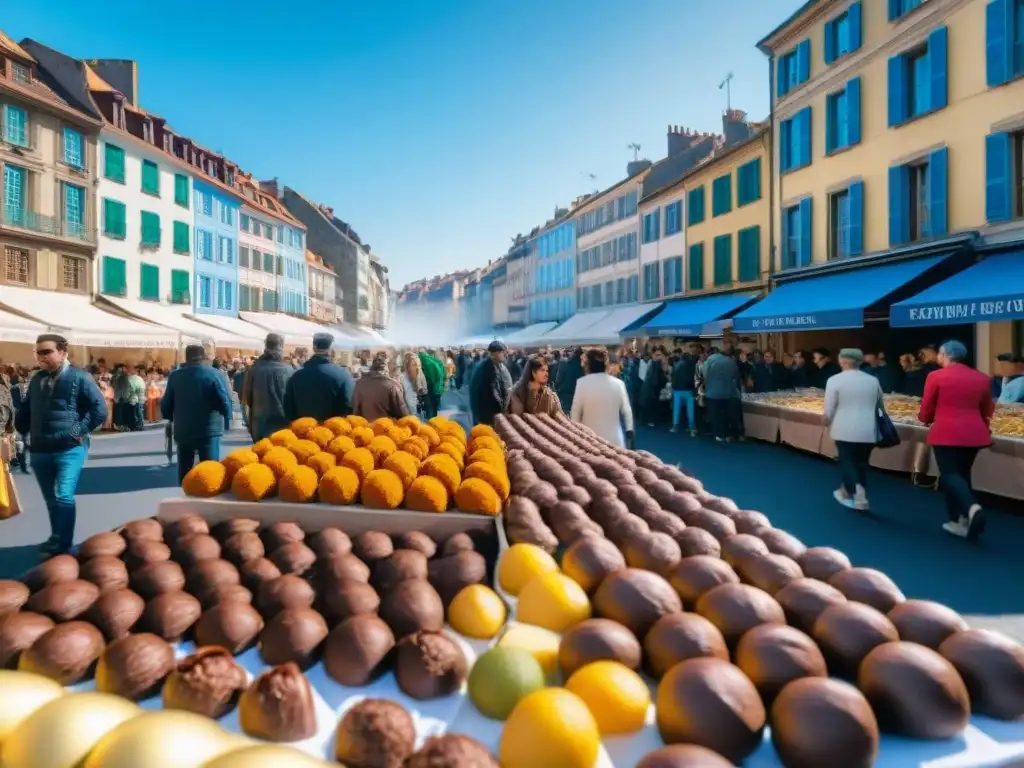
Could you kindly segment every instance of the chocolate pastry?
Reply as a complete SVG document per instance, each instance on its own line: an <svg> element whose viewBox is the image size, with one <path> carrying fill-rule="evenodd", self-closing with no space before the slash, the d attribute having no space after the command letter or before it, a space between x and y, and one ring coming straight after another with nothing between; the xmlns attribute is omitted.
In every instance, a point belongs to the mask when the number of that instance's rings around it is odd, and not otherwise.
<svg viewBox="0 0 1024 768"><path fill-rule="evenodd" d="M737 567L740 561L747 558L763 556L770 553L766 543L759 537L752 534L737 534L721 541L721 557L733 567Z"/></svg>
<svg viewBox="0 0 1024 768"><path fill-rule="evenodd" d="M328 627L322 616L311 608L293 608L281 611L266 624L259 637L259 645L262 658L269 665L293 664L305 670L318 660L323 642L328 634Z"/></svg>
<svg viewBox="0 0 1024 768"><path fill-rule="evenodd" d="M334 589L323 589L317 606L330 626L334 626L350 617L360 615L377 615L381 602L379 595L370 585L362 582L343 582Z"/></svg>
<svg viewBox="0 0 1024 768"><path fill-rule="evenodd" d="M705 509L701 509L697 512L689 514L684 520L687 525L701 528L712 534L720 543L731 537L736 535L736 528L732 519L723 514Z"/></svg>
<svg viewBox="0 0 1024 768"><path fill-rule="evenodd" d="M406 760L404 768L499 768L499 764L485 746L470 737L456 734L446 734L428 738L421 749Z"/></svg>
<svg viewBox="0 0 1024 768"><path fill-rule="evenodd" d="M396 661L396 680L399 687L406 695L418 700L427 700L445 697L458 691L466 679L468 672L468 662L459 644L444 632L422 631L405 637L398 643Z"/></svg>
<svg viewBox="0 0 1024 768"><path fill-rule="evenodd" d="M674 537L681 550L681 555L683 559L699 555L706 555L719 558L721 554L721 546L718 540L707 531L700 528L688 526Z"/></svg>
<svg viewBox="0 0 1024 768"><path fill-rule="evenodd" d="M936 650L951 634L968 629L966 621L957 613L946 606L934 602L922 600L908 600L895 606L888 614L888 618L892 621L898 632L901 640L917 643Z"/></svg>
<svg viewBox="0 0 1024 768"><path fill-rule="evenodd" d="M105 646L104 638L98 629L85 621L70 621L54 627L38 637L32 645L21 653L18 663L18 670L39 674L52 679L64 686L73 685L92 676L96 663Z"/></svg>
<svg viewBox="0 0 1024 768"><path fill-rule="evenodd" d="M444 606L438 593L426 580L407 580L400 582L385 593L381 599L379 610L381 618L390 626L396 637L400 638L423 630L440 631L444 625L445 615Z"/></svg>
<svg viewBox="0 0 1024 768"><path fill-rule="evenodd" d="M774 595L786 614L787 621L793 626L806 632L812 632L814 623L822 612L830 606L848 602L846 597L836 589L825 582L810 578L800 578L789 583Z"/></svg>
<svg viewBox="0 0 1024 768"><path fill-rule="evenodd" d="M677 663L693 658L710 657L728 661L729 654L724 637L716 626L699 614L678 612L662 616L651 628L644 639L645 669L656 679L660 679Z"/></svg>
<svg viewBox="0 0 1024 768"><path fill-rule="evenodd" d="M239 701L240 723L243 731L250 736L273 742L293 742L312 737L318 731L312 691L308 680L296 664L287 663L263 672L242 694Z"/></svg>
<svg viewBox="0 0 1024 768"><path fill-rule="evenodd" d="M335 740L335 760L351 768L400 768L408 765L407 760L414 754L416 737L415 724L410 714L399 703L384 699L365 699L348 710L342 718L337 730Z"/></svg>
<svg viewBox="0 0 1024 768"><path fill-rule="evenodd" d="M743 635L736 648L735 663L755 685L766 707L770 707L782 688L791 681L804 677L827 677L827 666L821 651L811 638L799 630L782 624L763 624L750 630Z"/></svg>
<svg viewBox="0 0 1024 768"><path fill-rule="evenodd" d="M355 536L352 540L352 549L354 554L365 563L372 566L374 562L388 557L394 552L394 547L390 537L386 534L378 531L366 531Z"/></svg>
<svg viewBox="0 0 1024 768"><path fill-rule="evenodd" d="M856 680L858 668L865 656L876 647L884 643L897 641L899 637L897 630L885 615L868 605L856 602L847 602L831 606L821 613L813 626L812 635L825 657L831 674L851 680Z"/></svg>
<svg viewBox="0 0 1024 768"><path fill-rule="evenodd" d="M108 641L113 641L128 635L141 617L145 608L145 602L141 596L129 589L118 589L103 593L86 614L86 618L100 630Z"/></svg>
<svg viewBox="0 0 1024 768"><path fill-rule="evenodd" d="M26 611L11 614L4 618L0 619L0 669L16 669L22 652L33 645L36 640L55 626L53 620L45 616Z"/></svg>
<svg viewBox="0 0 1024 768"><path fill-rule="evenodd" d="M720 585L704 593L696 604L696 611L709 620L721 631L729 648L734 648L744 633L756 626L764 624L785 624L785 615L781 607L773 597L764 591L750 585L729 583Z"/></svg>
<svg viewBox="0 0 1024 768"><path fill-rule="evenodd" d="M204 610L208 610L223 602L238 602L252 605L253 600L253 593L245 587L239 584L220 584L202 594L201 604Z"/></svg>
<svg viewBox="0 0 1024 768"><path fill-rule="evenodd" d="M692 744L672 744L658 749L646 755L636 764L635 768L733 768L733 763L715 752L705 747Z"/></svg>
<svg viewBox="0 0 1024 768"><path fill-rule="evenodd" d="M79 576L79 563L72 555L61 554L44 561L30 570L24 577L24 582L31 592L37 592L48 586L76 580Z"/></svg>
<svg viewBox="0 0 1024 768"><path fill-rule="evenodd" d="M952 635L943 642L938 652L957 669L969 692L972 712L1001 720L1012 721L1024 717L1024 646L997 632L978 629L968 629Z"/></svg>
<svg viewBox="0 0 1024 768"><path fill-rule="evenodd" d="M96 585L103 592L114 589L119 589L127 587L129 583L129 575L125 565L118 557L107 555L99 555L83 562L80 567L80 578Z"/></svg>
<svg viewBox="0 0 1024 768"><path fill-rule="evenodd" d="M169 560L147 564L132 572L130 582L133 590L146 599L151 599L159 595L180 591L184 589L186 581L183 569L178 563Z"/></svg>
<svg viewBox="0 0 1024 768"><path fill-rule="evenodd" d="M420 552L408 549L397 549L391 556L375 563L373 571L373 584L379 591L384 592L392 588L402 581L413 579L426 580L428 575L427 558Z"/></svg>
<svg viewBox="0 0 1024 768"><path fill-rule="evenodd" d="M257 532L243 532L234 534L223 543L222 551L224 558L238 566L246 562L265 557L265 547Z"/></svg>
<svg viewBox="0 0 1024 768"><path fill-rule="evenodd" d="M844 553L829 547L811 547L796 559L806 576L826 582L839 572L852 567L850 560Z"/></svg>
<svg viewBox="0 0 1024 768"><path fill-rule="evenodd" d="M301 576L311 569L318 558L313 550L301 542L289 542L278 547L269 554L269 559L285 574L289 573Z"/></svg>
<svg viewBox="0 0 1024 768"><path fill-rule="evenodd" d="M30 595L30 591L26 585L21 582L10 580L0 580L0 619L17 612L22 608L27 601Z"/></svg>
<svg viewBox="0 0 1024 768"><path fill-rule="evenodd" d="M487 563L483 556L474 551L462 551L430 561L428 565L428 575L430 583L434 586L446 607L463 588L472 584L485 583L487 576Z"/></svg>
<svg viewBox="0 0 1024 768"><path fill-rule="evenodd" d="M171 558L171 550L164 542L147 539L133 539L127 541L127 547L123 557L129 568L134 571L148 564L166 561Z"/></svg>
<svg viewBox="0 0 1024 768"><path fill-rule="evenodd" d="M424 533L416 531L399 534L394 539L395 549L407 549L417 551L424 555L428 560L434 557L437 552L437 545L431 537Z"/></svg>
<svg viewBox="0 0 1024 768"><path fill-rule="evenodd" d="M333 589L346 582L359 582L368 583L370 579L370 568L353 554L337 554L322 560L318 561L315 568L315 579L318 585L326 589Z"/></svg>
<svg viewBox="0 0 1024 768"><path fill-rule="evenodd" d="M30 596L24 607L26 610L48 616L58 623L73 620L84 614L95 603L100 593L99 588L90 582L78 579L51 584Z"/></svg>
<svg viewBox="0 0 1024 768"><path fill-rule="evenodd" d="M758 535L763 532L772 529L771 523L768 517L762 513L757 511L745 510L734 515L733 518L738 533Z"/></svg>
<svg viewBox="0 0 1024 768"><path fill-rule="evenodd" d="M177 520L166 524L164 527L164 539L172 543L187 536L210 533L210 528L208 522L198 514L186 514Z"/></svg>
<svg viewBox="0 0 1024 768"><path fill-rule="evenodd" d="M225 587L240 586L241 578L237 568L226 560L221 559L201 560L190 568L187 582L191 593L204 604L208 604L214 601L214 597Z"/></svg>
<svg viewBox="0 0 1024 768"><path fill-rule="evenodd" d="M351 687L362 687L372 682L385 672L390 665L392 653L395 647L395 637L388 625L378 616L370 614L355 615L340 623L328 636L324 644L323 659L325 670L330 677L340 684Z"/></svg>
<svg viewBox="0 0 1024 768"><path fill-rule="evenodd" d="M315 593L313 587L305 580L295 574L284 574L275 579L263 582L258 589L257 598L257 605L268 620L283 610L312 607L315 599Z"/></svg>
<svg viewBox="0 0 1024 768"><path fill-rule="evenodd" d="M196 598L184 592L174 592L160 595L148 601L138 624L140 629L157 635L170 642L175 642L183 638L199 618L202 612L201 605Z"/></svg>
<svg viewBox="0 0 1024 768"><path fill-rule="evenodd" d="M234 710L242 693L248 687L248 678L245 671L223 647L201 647L193 654L179 662L167 679L162 692L163 705L165 709L182 710L217 719Z"/></svg>
<svg viewBox="0 0 1024 768"><path fill-rule="evenodd" d="M828 583L844 594L849 600L869 605L884 614L906 599L904 595L888 576L877 570L869 568L850 568L842 571L831 577Z"/></svg>
<svg viewBox="0 0 1024 768"><path fill-rule="evenodd" d="M658 619L665 615L682 611L681 599L664 578L650 571L628 568L612 574L603 581L595 593L593 600L594 611L599 617L611 619L623 625L637 637L643 637Z"/></svg>
<svg viewBox="0 0 1024 768"><path fill-rule="evenodd" d="M665 533L655 531L639 539L633 539L627 542L624 549L625 558L629 567L643 569L667 576L678 563L682 557L680 547L672 537Z"/></svg>
<svg viewBox="0 0 1024 768"><path fill-rule="evenodd" d="M295 542L303 542L305 539L305 534L301 527L296 523L292 522L278 522L269 526L261 532L265 543L267 552L271 552L284 544Z"/></svg>
<svg viewBox="0 0 1024 768"><path fill-rule="evenodd" d="M639 641L628 629L614 621L599 618L585 620L571 627L564 632L560 641L558 658L563 677L566 681L579 668L594 661L605 660L614 660L634 670L639 668L642 658L642 651Z"/></svg>
<svg viewBox="0 0 1024 768"><path fill-rule="evenodd" d="M589 536L576 540L565 552L562 559L563 572L575 581L588 593L592 593L608 575L626 568L626 561L620 550L610 541L602 537Z"/></svg>
<svg viewBox="0 0 1024 768"><path fill-rule="evenodd" d="M773 554L767 555L741 559L737 566L737 570L743 581L761 589L769 594L775 594L789 583L804 576L798 564L790 558L783 555Z"/></svg>
<svg viewBox="0 0 1024 768"><path fill-rule="evenodd" d="M786 531L774 528L770 528L757 533L758 537L766 544L771 553L785 556L793 560L797 559L805 553L808 548L798 539Z"/></svg>
<svg viewBox="0 0 1024 768"><path fill-rule="evenodd" d="M219 541L224 542L236 533L258 532L260 528L260 523L256 520L245 518L233 518L216 524L212 529L211 532Z"/></svg>
<svg viewBox="0 0 1024 768"><path fill-rule="evenodd" d="M154 518L145 518L126 523L120 530L121 535L129 542L145 540L157 542L163 542L164 533L162 524Z"/></svg>
<svg viewBox="0 0 1024 768"><path fill-rule="evenodd" d="M175 559L186 569L190 569L200 562L207 560L215 560L221 558L221 547L215 538L207 534L196 534L178 540L175 544Z"/></svg>
<svg viewBox="0 0 1024 768"><path fill-rule="evenodd" d="M108 531L96 534L88 538L79 545L78 552L79 561L83 562L95 557L108 556L119 558L123 555L126 549L126 540L117 533Z"/></svg>
<svg viewBox="0 0 1024 768"><path fill-rule="evenodd" d="M271 581L282 575L279 569L268 558L262 557L247 561L238 567L243 584L252 591L257 593L264 582Z"/></svg>
<svg viewBox="0 0 1024 768"><path fill-rule="evenodd" d="M728 583L739 583L739 577L730 565L717 557L709 554L684 557L669 575L669 582L687 608L692 609L701 595L714 587Z"/></svg>
<svg viewBox="0 0 1024 768"><path fill-rule="evenodd" d="M462 552L474 552L476 549L473 539L466 533L461 532L452 535L444 541L440 548L438 555L443 558L452 556Z"/></svg>
<svg viewBox="0 0 1024 768"><path fill-rule="evenodd" d="M350 537L338 527L327 527L309 536L304 542L314 551L318 559L327 558L336 555L347 554L352 551L352 543Z"/></svg>
<svg viewBox="0 0 1024 768"><path fill-rule="evenodd" d="M98 692L114 694L133 701L139 701L158 693L166 677L175 668L175 654L171 646L163 639L151 634L145 633L125 636L109 644L100 656L96 669L96 683Z"/></svg>
<svg viewBox="0 0 1024 768"><path fill-rule="evenodd" d="M240 654L254 643L264 627L263 617L249 604L236 601L225 601L206 611L196 623L194 632L197 645L222 647L235 655Z"/></svg>

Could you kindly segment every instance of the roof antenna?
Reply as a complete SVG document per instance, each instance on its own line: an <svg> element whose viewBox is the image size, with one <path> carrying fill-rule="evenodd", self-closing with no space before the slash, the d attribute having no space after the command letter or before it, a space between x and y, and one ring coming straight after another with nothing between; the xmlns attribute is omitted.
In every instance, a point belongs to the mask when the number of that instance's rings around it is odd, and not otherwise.
<svg viewBox="0 0 1024 768"><path fill-rule="evenodd" d="M731 81L734 75L733 72L729 72L723 80L718 86L720 90L724 89L726 91L727 101L727 111L731 111Z"/></svg>
<svg viewBox="0 0 1024 768"><path fill-rule="evenodd" d="M632 143L628 145L629 149L633 150L634 154L634 161L639 160L639 154L642 146L638 143Z"/></svg>

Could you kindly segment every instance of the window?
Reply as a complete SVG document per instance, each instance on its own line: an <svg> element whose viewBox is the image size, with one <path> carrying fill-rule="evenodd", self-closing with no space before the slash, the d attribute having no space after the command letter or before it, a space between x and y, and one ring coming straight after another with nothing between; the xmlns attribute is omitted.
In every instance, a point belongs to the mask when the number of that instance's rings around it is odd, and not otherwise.
<svg viewBox="0 0 1024 768"><path fill-rule="evenodd" d="M778 57L776 68L777 81L776 86L778 99L782 97L795 88L810 79L810 40L804 40L791 51Z"/></svg>
<svg viewBox="0 0 1024 768"><path fill-rule="evenodd" d="M781 122L780 127L780 172L787 172L807 166L811 163L811 107L808 106L798 112L790 118Z"/></svg>
<svg viewBox="0 0 1024 768"><path fill-rule="evenodd" d="M234 260L235 256L234 252L235 244L233 239L221 235L218 239L218 262L229 264L234 264Z"/></svg>
<svg viewBox="0 0 1024 768"><path fill-rule="evenodd" d="M230 226L234 224L234 209L221 201L220 208L220 220L222 223Z"/></svg>
<svg viewBox="0 0 1024 768"><path fill-rule="evenodd" d="M714 254L713 278L715 287L728 285L732 283L732 235L726 234L715 237L713 242Z"/></svg>
<svg viewBox="0 0 1024 768"><path fill-rule="evenodd" d="M160 297L159 280L159 266L143 263L140 266L140 297L142 300L159 301Z"/></svg>
<svg viewBox="0 0 1024 768"><path fill-rule="evenodd" d="M238 252L239 268L249 268L249 248L246 246L239 245Z"/></svg>
<svg viewBox="0 0 1024 768"><path fill-rule="evenodd" d="M214 257L213 246L213 235L210 231L196 230L196 257L203 260L212 261Z"/></svg>
<svg viewBox="0 0 1024 768"><path fill-rule="evenodd" d="M84 293L87 289L86 267L87 260L65 255L61 255L60 260L60 290Z"/></svg>
<svg viewBox="0 0 1024 768"><path fill-rule="evenodd" d="M263 311L269 312L273 312L277 311L277 294L271 289L263 289L263 298L262 305Z"/></svg>
<svg viewBox="0 0 1024 768"><path fill-rule="evenodd" d="M117 146L105 142L104 149L104 176L108 179L120 183L125 183L125 154L123 149Z"/></svg>
<svg viewBox="0 0 1024 768"><path fill-rule="evenodd" d="M855 182L848 188L829 195L829 228L828 259L838 259L859 255L863 252L863 182Z"/></svg>
<svg viewBox="0 0 1024 768"><path fill-rule="evenodd" d="M141 188L142 192L152 195L159 196L160 192L159 175L159 169L157 163L147 160L143 160L142 165L142 179Z"/></svg>
<svg viewBox="0 0 1024 768"><path fill-rule="evenodd" d="M927 238L942 236L948 234L948 152L945 147L932 152L921 161L901 166L889 167L889 232L891 245L900 245Z"/></svg>
<svg viewBox="0 0 1024 768"><path fill-rule="evenodd" d="M176 204L187 209L189 206L189 189L190 185L188 176L180 174L175 174L174 200Z"/></svg>
<svg viewBox="0 0 1024 768"><path fill-rule="evenodd" d="M84 230L85 206L85 192L84 188L74 185L63 183L64 203L63 220L65 233L72 236L80 236Z"/></svg>
<svg viewBox="0 0 1024 768"><path fill-rule="evenodd" d="M281 256L277 256L276 261L276 274L279 276L283 276L284 272L283 271L283 259Z"/></svg>
<svg viewBox="0 0 1024 768"><path fill-rule="evenodd" d="M29 285L31 273L30 252L26 249L9 246L4 246L4 266L3 279L7 284Z"/></svg>
<svg viewBox="0 0 1024 768"><path fill-rule="evenodd" d="M761 158L756 158L737 168L737 207L741 207L761 199Z"/></svg>
<svg viewBox="0 0 1024 768"><path fill-rule="evenodd" d="M160 246L161 236L160 218L157 213L145 211L141 211L141 245L146 246L156 247Z"/></svg>
<svg viewBox="0 0 1024 768"><path fill-rule="evenodd" d="M250 232L250 217L246 214L242 213L244 214L240 214L240 230L243 232Z"/></svg>
<svg viewBox="0 0 1024 768"><path fill-rule="evenodd" d="M189 223L178 221L173 221L173 252L181 254L189 254L191 241Z"/></svg>
<svg viewBox="0 0 1024 768"><path fill-rule="evenodd" d="M939 27L930 33L925 45L892 57L888 62L888 123L890 127L898 126L919 116L942 109L947 105L947 83L948 35L946 27Z"/></svg>
<svg viewBox="0 0 1024 768"><path fill-rule="evenodd" d="M682 256L676 256L668 259L664 261L663 275L664 287L664 296L669 296L681 293L683 289L682 274Z"/></svg>
<svg viewBox="0 0 1024 768"><path fill-rule="evenodd" d="M274 254L270 253L263 253L263 271L270 275L274 274L275 268Z"/></svg>
<svg viewBox="0 0 1024 768"><path fill-rule="evenodd" d="M64 161L66 164L75 168L84 168L84 144L82 134L71 128L65 127L63 133L63 149Z"/></svg>
<svg viewBox="0 0 1024 768"><path fill-rule="evenodd" d="M638 276L634 274L629 277L627 281L627 301L635 303L639 301L639 280Z"/></svg>
<svg viewBox="0 0 1024 768"><path fill-rule="evenodd" d="M643 243L648 243L658 241L660 234L660 209L656 209L648 213L643 216Z"/></svg>
<svg viewBox="0 0 1024 768"><path fill-rule="evenodd" d="M738 259L738 282L750 282L760 279L760 226L756 225L739 230L737 237Z"/></svg>
<svg viewBox="0 0 1024 768"><path fill-rule="evenodd" d="M614 305L615 301L615 290L614 281L610 280L604 283L604 305L609 306Z"/></svg>
<svg viewBox="0 0 1024 768"><path fill-rule="evenodd" d="M264 222L263 226L264 230L264 236L266 239L273 240L273 226Z"/></svg>
<svg viewBox="0 0 1024 768"><path fill-rule="evenodd" d="M888 18L890 22L898 19L921 5L926 0L888 0Z"/></svg>
<svg viewBox="0 0 1024 768"><path fill-rule="evenodd" d="M284 240L285 228L283 227L278 227L277 234L277 242L283 244L284 244Z"/></svg>
<svg viewBox="0 0 1024 768"><path fill-rule="evenodd" d="M300 231L295 231L296 239L296 248L300 249L300 250L304 249L304 244L303 246L304 238L304 233Z"/></svg>
<svg viewBox="0 0 1024 768"><path fill-rule="evenodd" d="M1009 133L999 132L986 136L986 159L985 163L986 185L986 220L991 223L1007 221L1011 219L1024 217L1024 132Z"/></svg>
<svg viewBox="0 0 1024 768"><path fill-rule="evenodd" d="M252 308L250 300L250 286L242 284L240 284L238 288L239 294L239 311L250 311Z"/></svg>
<svg viewBox="0 0 1024 768"><path fill-rule="evenodd" d="M31 69L22 63L11 60L11 80L22 85L31 85Z"/></svg>
<svg viewBox="0 0 1024 768"><path fill-rule="evenodd" d="M808 197L801 200L796 205L783 209L782 222L782 246L780 256L781 270L806 266L812 263L812 199Z"/></svg>
<svg viewBox="0 0 1024 768"><path fill-rule="evenodd" d="M103 231L104 235L113 239L118 239L123 240L126 236L126 208L125 204L115 200L105 198L103 201Z"/></svg>
<svg viewBox="0 0 1024 768"><path fill-rule="evenodd" d="M171 302L174 304L191 304L190 287L190 276L188 270L171 270Z"/></svg>
<svg viewBox="0 0 1024 768"><path fill-rule="evenodd" d="M732 210L732 180L731 173L714 179L712 184L713 210L713 217L727 213Z"/></svg>
<svg viewBox="0 0 1024 768"><path fill-rule="evenodd" d="M25 169L9 164L5 164L3 178L3 201L4 207L2 220L20 227L24 223L27 194L27 185L28 175Z"/></svg>
<svg viewBox="0 0 1024 768"><path fill-rule="evenodd" d="M217 279L217 309L224 310L231 310L233 307L233 283L227 280Z"/></svg>
<svg viewBox="0 0 1024 768"><path fill-rule="evenodd" d="M198 212L207 217L212 217L213 213L213 197L207 192L201 192L197 190L196 195L196 201Z"/></svg>
<svg viewBox="0 0 1024 768"><path fill-rule="evenodd" d="M9 143L17 146L28 147L29 142L28 112L24 109L10 105L3 105L3 138Z"/></svg>
<svg viewBox="0 0 1024 768"><path fill-rule="evenodd" d="M108 295L124 297L127 295L126 272L126 264L124 260L104 255L102 263L101 284L101 293Z"/></svg>
<svg viewBox="0 0 1024 768"><path fill-rule="evenodd" d="M986 78L988 86L1000 86L1024 74L1024 0L989 0L986 7Z"/></svg>
<svg viewBox="0 0 1024 768"><path fill-rule="evenodd" d="M702 290L704 286L704 243L694 243L689 246L688 253L688 285L690 290Z"/></svg>
<svg viewBox="0 0 1024 768"><path fill-rule="evenodd" d="M200 307L209 309L212 304L212 297L211 278L204 275L197 276L198 298L198 303Z"/></svg>
<svg viewBox="0 0 1024 768"><path fill-rule="evenodd" d="M704 221L705 215L705 194L704 185L691 190L687 194L687 224L690 226L698 224Z"/></svg>
<svg viewBox="0 0 1024 768"><path fill-rule="evenodd" d="M845 55L859 49L861 45L862 29L862 10L860 1L850 5L847 10L835 18L825 23L824 28L824 58L826 64L830 64Z"/></svg>
<svg viewBox="0 0 1024 768"><path fill-rule="evenodd" d="M665 229L664 233L666 237L679 233L682 229L682 201L678 200L665 206Z"/></svg>
<svg viewBox="0 0 1024 768"><path fill-rule="evenodd" d="M657 299L660 295L660 265L657 261L649 264L644 265L643 270L644 283L643 296L643 300L646 301Z"/></svg>
<svg viewBox="0 0 1024 768"><path fill-rule="evenodd" d="M861 81L859 77L849 81L843 90L826 95L826 154L841 149L859 144L861 137Z"/></svg>

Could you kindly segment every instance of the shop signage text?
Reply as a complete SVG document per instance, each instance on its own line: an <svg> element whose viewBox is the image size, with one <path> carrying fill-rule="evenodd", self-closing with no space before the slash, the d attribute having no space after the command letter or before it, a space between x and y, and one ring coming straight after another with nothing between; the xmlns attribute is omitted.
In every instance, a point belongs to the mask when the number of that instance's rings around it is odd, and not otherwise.
<svg viewBox="0 0 1024 768"><path fill-rule="evenodd" d="M701 328L683 327L677 327L675 328L670 328L660 329L656 332L658 336L667 337L694 337L699 336L701 332Z"/></svg>
<svg viewBox="0 0 1024 768"><path fill-rule="evenodd" d="M817 315L799 315L797 316L782 316L766 318L753 318L750 323L752 330L760 330L776 328L788 328L813 327L818 325L819 321Z"/></svg>
<svg viewBox="0 0 1024 768"><path fill-rule="evenodd" d="M908 318L911 323L946 322L981 321L994 317L1001 318L1008 316L1024 316L1024 297L1017 296L1005 299L987 300L979 300L929 305L908 308Z"/></svg>

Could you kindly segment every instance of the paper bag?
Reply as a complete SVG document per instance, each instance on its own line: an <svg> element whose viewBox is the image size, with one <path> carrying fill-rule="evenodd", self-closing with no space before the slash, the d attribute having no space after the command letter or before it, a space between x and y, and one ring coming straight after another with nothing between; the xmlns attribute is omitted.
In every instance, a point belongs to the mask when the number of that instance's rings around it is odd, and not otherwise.
<svg viewBox="0 0 1024 768"><path fill-rule="evenodd" d="M15 441L16 439L14 434L0 434L0 460L6 463L13 461L15 456Z"/></svg>
<svg viewBox="0 0 1024 768"><path fill-rule="evenodd" d="M8 462L0 460L0 520L5 520L18 515L21 511L20 500Z"/></svg>

